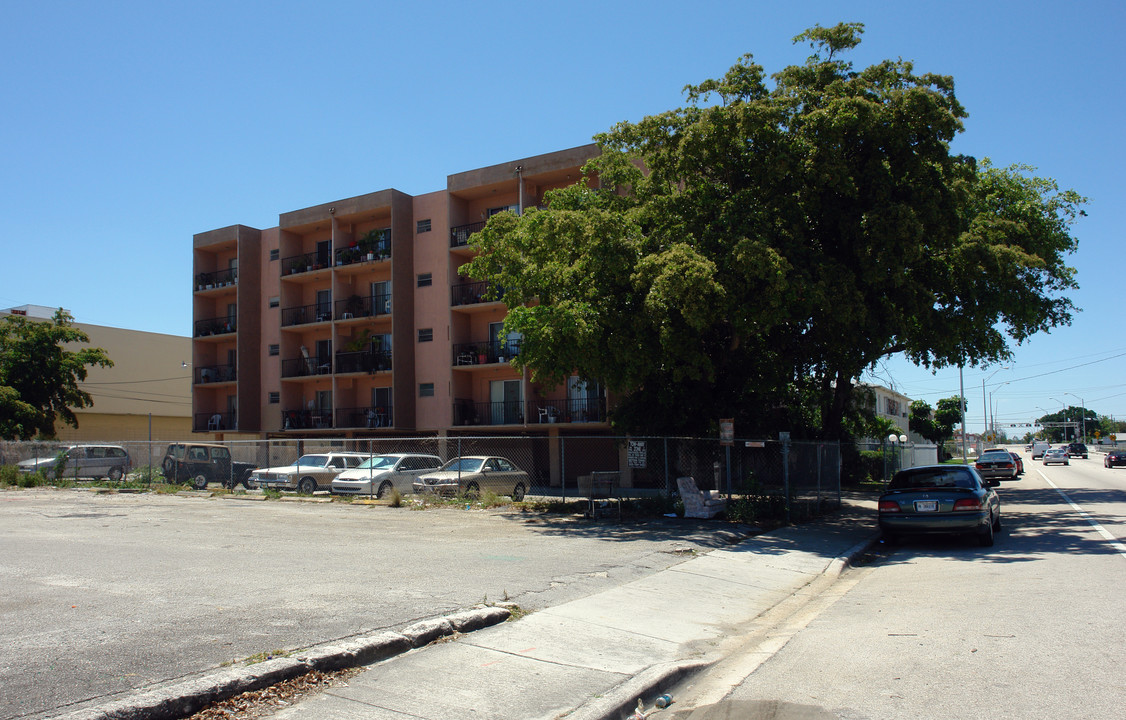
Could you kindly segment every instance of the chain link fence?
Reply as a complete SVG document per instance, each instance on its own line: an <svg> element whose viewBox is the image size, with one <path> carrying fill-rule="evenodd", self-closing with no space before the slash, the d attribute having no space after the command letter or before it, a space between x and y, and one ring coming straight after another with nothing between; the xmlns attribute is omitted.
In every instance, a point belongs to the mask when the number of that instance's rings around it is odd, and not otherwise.
<svg viewBox="0 0 1126 720"><path fill-rule="evenodd" d="M144 469L160 470L169 479L180 480L177 464L193 453L221 453L227 459L225 477L209 477L210 482L237 483L249 468L290 466L302 455L332 452L360 453L369 456L390 453L415 453L438 456L444 462L458 457L483 456L505 458L526 476L526 493L529 499L578 500L591 497L593 477L611 477L615 496L636 499L651 498L676 499L677 477L692 476L701 490L713 490L727 497L774 497L796 504L811 504L820 508L827 500L836 503L840 500L841 455L838 443L766 440L737 440L725 446L715 439L655 437L557 436L445 436L357 439L283 439L212 442L187 440L182 442L133 441L75 446L48 442L0 442L0 465L11 466L40 457L46 467L63 468L63 476L80 480L97 477L116 479L108 468L123 461L107 448L123 448L132 477L154 477ZM64 465L57 459L64 453L77 456Z"/></svg>

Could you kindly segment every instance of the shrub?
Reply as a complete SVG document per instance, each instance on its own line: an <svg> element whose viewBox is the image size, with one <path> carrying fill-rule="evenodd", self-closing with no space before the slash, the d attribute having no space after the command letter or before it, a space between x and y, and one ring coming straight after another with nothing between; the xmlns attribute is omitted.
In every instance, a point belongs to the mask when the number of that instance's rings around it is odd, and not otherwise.
<svg viewBox="0 0 1126 720"><path fill-rule="evenodd" d="M0 487L9 486L14 486L18 485L19 473L17 466L13 465L4 465L0 467Z"/></svg>

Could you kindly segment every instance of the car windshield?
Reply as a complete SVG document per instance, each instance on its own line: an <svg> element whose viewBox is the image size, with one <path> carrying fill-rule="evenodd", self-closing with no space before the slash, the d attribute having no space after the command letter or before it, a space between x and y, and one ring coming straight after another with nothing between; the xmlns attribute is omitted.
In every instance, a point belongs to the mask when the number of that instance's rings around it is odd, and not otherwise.
<svg viewBox="0 0 1126 720"><path fill-rule="evenodd" d="M312 466L323 467L327 465L328 459L328 455L304 455L299 458L295 464L299 466Z"/></svg>
<svg viewBox="0 0 1126 720"><path fill-rule="evenodd" d="M980 456L979 461L1011 461L1011 455L1006 451L987 451Z"/></svg>
<svg viewBox="0 0 1126 720"><path fill-rule="evenodd" d="M358 469L384 469L393 467L398 458L385 456L375 456L365 461L358 466Z"/></svg>
<svg viewBox="0 0 1126 720"><path fill-rule="evenodd" d="M484 458L456 458L446 463L440 470L442 471L461 472L478 472L484 462Z"/></svg>
<svg viewBox="0 0 1126 720"><path fill-rule="evenodd" d="M888 486L889 490L954 487L961 488L974 488L975 486L970 472L954 468L950 469L940 468L921 468L902 471L896 474Z"/></svg>

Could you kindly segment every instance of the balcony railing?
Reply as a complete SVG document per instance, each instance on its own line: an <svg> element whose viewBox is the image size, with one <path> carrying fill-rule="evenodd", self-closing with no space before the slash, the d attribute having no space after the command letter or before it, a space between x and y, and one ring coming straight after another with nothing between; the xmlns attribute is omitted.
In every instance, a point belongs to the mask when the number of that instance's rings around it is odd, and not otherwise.
<svg viewBox="0 0 1126 720"><path fill-rule="evenodd" d="M335 317L339 320L344 319L368 317L391 313L391 294L382 294L374 296L361 297L357 295L344 300L338 300L335 304Z"/></svg>
<svg viewBox="0 0 1126 720"><path fill-rule="evenodd" d="M546 399L530 404L531 415L528 422L537 423L569 423L576 422L601 423L606 422L607 414L605 397L596 398L576 398Z"/></svg>
<svg viewBox="0 0 1126 720"><path fill-rule="evenodd" d="M237 331L237 322L235 318L229 317L222 317L218 318L214 318L198 320L194 324L194 337L201 337L222 334L233 333Z"/></svg>
<svg viewBox="0 0 1126 720"><path fill-rule="evenodd" d="M236 365L217 365L213 366L198 367L194 369L194 383L198 384L205 383L230 382L237 380Z"/></svg>
<svg viewBox="0 0 1126 720"><path fill-rule="evenodd" d="M381 261L391 258L391 246L389 234L387 238L379 240L369 247L361 247L357 245L339 249L334 252L335 265L340 266L369 261Z"/></svg>
<svg viewBox="0 0 1126 720"><path fill-rule="evenodd" d="M453 227L451 229L450 248L461 247L467 245L470 236L484 228L487 223L484 221Z"/></svg>
<svg viewBox="0 0 1126 720"><path fill-rule="evenodd" d="M198 274L196 280L196 290L203 290L232 285L237 284L237 269L230 268L223 270Z"/></svg>
<svg viewBox="0 0 1126 720"><path fill-rule="evenodd" d="M288 257L283 259L281 265L283 275L291 275L320 269L327 266L329 262L328 252L314 251L309 253Z"/></svg>
<svg viewBox="0 0 1126 720"><path fill-rule="evenodd" d="M196 413L193 417L193 431L200 432L209 432L237 430L237 413Z"/></svg>
<svg viewBox="0 0 1126 720"><path fill-rule="evenodd" d="M332 428L333 424L332 419L333 412L331 408L326 409L298 409L282 411L282 429L287 430Z"/></svg>
<svg viewBox="0 0 1126 720"><path fill-rule="evenodd" d="M330 357L302 357L282 360L282 378L328 375L332 374L332 363Z"/></svg>
<svg viewBox="0 0 1126 720"><path fill-rule="evenodd" d="M495 301L489 298L490 283L486 281L480 282L462 283L451 286L451 306L458 306ZM501 300L503 296L503 288L497 292L496 300Z"/></svg>
<svg viewBox="0 0 1126 720"><path fill-rule="evenodd" d="M283 327L319 322L324 322L332 320L332 313L331 304L326 303L287 308L282 308L281 323Z"/></svg>
<svg viewBox="0 0 1126 720"><path fill-rule="evenodd" d="M359 351L357 352L336 352L336 373L340 374L347 373L372 373L392 370L392 353L388 351Z"/></svg>
<svg viewBox="0 0 1126 720"><path fill-rule="evenodd" d="M387 406L344 408L336 409L336 428L367 428L372 429L390 427L394 425L393 406Z"/></svg>
<svg viewBox="0 0 1126 720"><path fill-rule="evenodd" d="M500 363L508 362L519 353L520 345L520 338L476 343L461 343L453 345L453 365L458 366Z"/></svg>
<svg viewBox="0 0 1126 720"><path fill-rule="evenodd" d="M455 399L453 406L453 422L454 426L475 425L493 425L522 424L524 420L524 401L475 402L467 399Z"/></svg>

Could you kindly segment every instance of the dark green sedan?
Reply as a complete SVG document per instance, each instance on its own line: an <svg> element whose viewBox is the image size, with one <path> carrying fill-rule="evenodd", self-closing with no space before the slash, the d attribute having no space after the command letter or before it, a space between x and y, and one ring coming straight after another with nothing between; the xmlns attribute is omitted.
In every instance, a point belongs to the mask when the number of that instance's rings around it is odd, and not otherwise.
<svg viewBox="0 0 1126 720"><path fill-rule="evenodd" d="M957 534L971 536L982 546L993 546L995 531L1001 530L1000 503L995 487L1000 483L995 479L983 480L973 467L960 465L934 465L906 469L896 473L878 503L879 525L885 538L891 543L906 534Z"/></svg>

